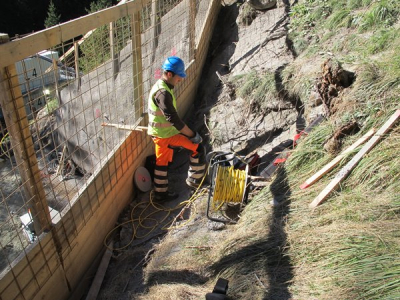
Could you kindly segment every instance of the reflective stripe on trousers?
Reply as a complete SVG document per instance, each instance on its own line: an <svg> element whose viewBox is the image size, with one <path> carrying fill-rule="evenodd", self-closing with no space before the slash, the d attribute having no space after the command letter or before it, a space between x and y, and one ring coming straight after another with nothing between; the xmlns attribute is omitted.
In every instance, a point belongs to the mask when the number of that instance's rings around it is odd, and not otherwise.
<svg viewBox="0 0 400 300"><path fill-rule="evenodd" d="M194 179L195 180L199 180L204 176L206 169L206 163L204 162L200 162L199 156L195 157L190 157L190 160L188 174L188 178Z"/></svg>
<svg viewBox="0 0 400 300"><path fill-rule="evenodd" d="M168 166L160 166L156 165L155 167L154 174L154 191L157 192L167 192L168 190Z"/></svg>
<svg viewBox="0 0 400 300"><path fill-rule="evenodd" d="M153 137L153 141L155 144L156 164L154 174L154 192L168 192L168 164L172 162L174 150L168 147L170 146L177 147L182 147L192 151L192 155L196 155L199 153L197 151L198 145L191 142L185 135L178 134L168 138L161 138Z"/></svg>

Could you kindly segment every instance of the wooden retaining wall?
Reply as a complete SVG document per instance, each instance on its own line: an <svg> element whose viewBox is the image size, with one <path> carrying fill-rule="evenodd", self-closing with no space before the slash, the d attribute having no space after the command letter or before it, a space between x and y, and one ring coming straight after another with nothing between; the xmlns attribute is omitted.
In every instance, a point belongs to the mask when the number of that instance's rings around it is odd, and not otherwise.
<svg viewBox="0 0 400 300"><path fill-rule="evenodd" d="M36 211L35 221L41 224L36 229L41 233L38 239L21 253L0 276L0 299L65 299L72 298L79 284L87 279L87 272L104 250L104 238L114 227L120 213L133 199L134 192L133 175L138 166L142 166L146 157L153 152L153 144L144 132L132 131L123 142L110 151L100 168L94 173L71 201L69 206L61 212L61 220L54 225L49 215L43 190L30 132L20 93L11 82L16 79L15 63L44 49L49 49L63 42L129 15L137 19L142 8L149 4L150 0L135 0L38 32L23 38L0 45L0 99L8 129L14 140L16 161L27 188L27 193L34 202L33 206ZM207 12L198 37L193 43L190 63L187 63L187 77L182 86L176 89L180 112L184 114L190 109L199 82L201 71L205 61L211 36L221 3L221 0L209 0ZM142 62L140 53L134 53L136 71L141 72ZM134 96L140 100L148 98L141 89ZM137 125L147 125L145 115ZM136 52L141 49L132 47ZM133 41L140 44L140 33L139 40ZM143 79L138 84L143 86ZM193 1L187 1L191 6Z"/></svg>

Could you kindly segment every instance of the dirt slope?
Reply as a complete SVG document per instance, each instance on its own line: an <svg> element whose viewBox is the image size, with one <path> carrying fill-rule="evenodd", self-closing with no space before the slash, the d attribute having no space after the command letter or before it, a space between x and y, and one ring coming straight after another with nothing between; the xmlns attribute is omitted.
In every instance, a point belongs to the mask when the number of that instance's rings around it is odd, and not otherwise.
<svg viewBox="0 0 400 300"><path fill-rule="evenodd" d="M252 71L278 70L294 59L286 40L287 8L283 5L267 11L258 11L251 25L240 25L243 14L234 0L226 5L221 8L206 64L193 113L187 121L190 127L201 132L209 144L208 148L214 150L234 150L246 154L256 150L261 158L260 171L272 161L271 150L284 141L293 137L300 125L304 126L305 121L301 112L290 101L277 103L268 113L261 113L250 109L250 104L239 97L232 96L227 83L230 76L243 74ZM207 261L211 261L219 255L221 241L238 229L237 225L225 224L211 221L206 218L208 189L191 203L191 208L186 210L177 204L190 198L190 193L184 183L187 167L187 153L175 153L176 160L171 168L170 179L174 188L180 191L178 202L167 203L163 209L151 216L151 220L146 220L148 228L141 231L138 235L147 234L144 238L131 241L133 231L130 221L140 217L142 209L146 209L150 193L140 194L121 216L120 223L129 222L116 230L115 247L124 247L119 251L115 251L107 271L98 299L204 299L205 293L212 291L214 274L208 269ZM277 273L282 275L277 283L287 281L291 275L287 270L290 266L286 263L276 267ZM237 221L240 217L240 205L229 207L225 213L230 215ZM163 236L166 231L160 230L169 222L173 222L173 229ZM283 295L288 292L284 286L276 291L276 295ZM280 224L284 208L280 208L276 213ZM154 224L154 219L166 218L162 224ZM165 217L168 208L177 208L172 211ZM216 132L224 133L218 138L214 137ZM206 118L210 128L206 128L204 124ZM260 44L260 35L265 37ZM278 245L285 242L278 239ZM269 202L273 199L264 199Z"/></svg>

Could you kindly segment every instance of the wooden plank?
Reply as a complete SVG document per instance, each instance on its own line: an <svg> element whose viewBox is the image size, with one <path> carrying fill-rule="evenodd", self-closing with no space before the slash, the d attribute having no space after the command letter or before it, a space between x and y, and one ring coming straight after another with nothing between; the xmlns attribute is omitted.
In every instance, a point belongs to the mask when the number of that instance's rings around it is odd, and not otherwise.
<svg viewBox="0 0 400 300"><path fill-rule="evenodd" d="M113 242L111 241L102 258L102 260L94 278L93 282L89 290L86 300L93 300L97 299L97 296L99 291L109 264L110 259L112 255L112 250L113 246Z"/></svg>
<svg viewBox="0 0 400 300"><path fill-rule="evenodd" d="M71 292L68 287L65 281L65 275L64 270L60 267L58 267L44 285L40 287L40 289L33 294L24 294L24 298L17 298L20 299L33 299L50 300L59 299L61 300L70 299L69 296ZM8 299L16 299L14 298L7 298L1 298L5 300ZM48 289L49 284L51 284L51 290ZM56 294L56 299L55 297Z"/></svg>
<svg viewBox="0 0 400 300"><path fill-rule="evenodd" d="M103 25L108 24L121 18L139 12L145 4L151 0L142 0L140 1L130 1L124 4L111 7L65 23L57 25L16 40L0 45L0 68L5 67L37 53L43 50L48 49L60 44L65 41L75 38Z"/></svg>
<svg viewBox="0 0 400 300"><path fill-rule="evenodd" d="M75 42L73 46L60 57L59 57L58 61L61 62L71 54L76 51L75 46L75 44L80 45L97 29L92 29L94 30L91 30L84 35L83 38L76 42ZM45 71L45 73L46 73L52 69L50 68Z"/></svg>
<svg viewBox="0 0 400 300"><path fill-rule="evenodd" d="M73 289L81 282L86 279L85 276L87 270L100 252L103 246L104 237L113 229L120 213L132 199L132 196L134 187L131 183L132 176L136 168L143 163L152 148L148 149L141 148L140 155L134 157L134 162L128 165L126 156L134 156L134 154L128 151L121 151L120 147L115 147L116 152L111 154L109 158L99 173L94 175L94 178L88 182L86 188L82 187L82 190L71 203L72 207L68 212L64 211L61 212L63 216L60 222L56 224L57 230L70 225L65 222L66 213L70 219L72 218L77 228L77 232L68 238L75 244L70 251L63 251L63 257L65 274L60 266L56 270L62 275L57 278L52 277L42 287L34 299L52 300L59 289L70 294L65 287L65 275ZM112 184L112 178L108 169L114 166L113 160L122 160L128 168L121 179ZM98 201L102 204L93 209L90 215L83 213L81 208L86 209L89 203L94 200L97 204L98 199L91 199L96 196L104 198ZM126 140L121 144L122 149L126 143L131 143L135 135L141 135L133 131ZM64 294L57 299L68 299ZM101 179L105 173L106 180ZM112 176L118 176L114 171ZM92 192L86 192L88 188ZM75 212L71 214L71 210Z"/></svg>
<svg viewBox="0 0 400 300"><path fill-rule="evenodd" d="M300 189L303 189L307 188L313 184L317 181L324 175L334 168L347 154L353 151L358 147L367 141L367 140L377 131L373 128L353 144L342 152L342 153L335 157L331 162L326 165L320 170L304 182L300 187Z"/></svg>
<svg viewBox="0 0 400 300"><path fill-rule="evenodd" d="M59 264L56 255L56 249L50 234L42 234L34 244L28 246L10 265L12 271L8 268L1 273L0 278L0 299L16 299L18 294L19 295L35 294L38 285L40 287L46 283L52 275L54 270ZM29 296L23 299L31 299Z"/></svg>
<svg viewBox="0 0 400 300"><path fill-rule="evenodd" d="M146 126L132 125L126 125L111 123L103 123L100 125L107 127L114 127L122 130L135 131L147 131L148 128Z"/></svg>
<svg viewBox="0 0 400 300"><path fill-rule="evenodd" d="M187 76L185 79L184 84L177 86L175 93L177 99L179 99L177 102L177 108L180 115L185 116L193 107L193 100L195 96L196 88L199 81L196 77L196 71L197 65L192 60L186 69Z"/></svg>
<svg viewBox="0 0 400 300"><path fill-rule="evenodd" d="M215 1L215 0L210 2L208 9L206 13L206 17L203 22L201 30L200 29L201 34L197 43L197 47L205 45L204 54L208 51L208 42L206 42L211 40L212 31L214 27L217 17L219 10L222 5L221 1ZM218 6L218 8L215 7Z"/></svg>
<svg viewBox="0 0 400 300"><path fill-rule="evenodd" d="M336 175L332 181L328 185L309 205L310 208L314 208L323 202L328 196L331 192L337 188L341 181L343 181L347 176L355 167L358 163L378 142L382 137L395 123L398 119L400 115L400 109L398 109L370 140L363 147Z"/></svg>
<svg viewBox="0 0 400 300"><path fill-rule="evenodd" d="M102 201L101 205L93 211L93 215L89 217L85 220L85 225L77 235L75 240L77 245L67 257L64 257L65 268L67 275L72 287L75 287L80 281L84 280L84 276L87 269L103 247L104 238L114 227L120 213L132 199L132 195L135 187L131 183L133 173L136 168L143 163L145 158L149 153L141 151L140 155L136 157L134 163L129 165L126 163L128 170L126 170L124 176L113 184L110 180L103 183L109 185L105 189L110 190L104 195L98 195L107 198ZM127 162L126 155L133 156L133 153L124 151L121 154L119 149L113 156L112 160L117 159ZM101 171L101 173L109 173L107 169L114 163L108 161ZM101 174L97 174L95 179L89 184L92 185L98 180L102 183ZM132 132L124 144L133 138L138 133ZM88 194L82 194L76 202L82 201L81 197L88 197ZM44 294L51 296L51 291ZM47 288L52 290L51 283ZM118 176L115 172L113 176ZM44 299L51 299L47 297Z"/></svg>

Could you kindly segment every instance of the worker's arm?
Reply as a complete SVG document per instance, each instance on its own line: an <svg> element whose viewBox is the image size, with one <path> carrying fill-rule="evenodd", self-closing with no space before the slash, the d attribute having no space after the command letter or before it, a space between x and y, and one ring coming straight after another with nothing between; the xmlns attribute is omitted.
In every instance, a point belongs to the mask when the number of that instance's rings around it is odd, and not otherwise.
<svg viewBox="0 0 400 300"><path fill-rule="evenodd" d="M170 93L162 89L157 92L154 99L155 104L159 107L162 112L167 120L169 122L179 131L184 135L190 138L195 136L195 133L182 121L173 105L173 101L172 97Z"/></svg>
<svg viewBox="0 0 400 300"><path fill-rule="evenodd" d="M185 124L183 128L180 131L182 134L190 138L194 137L195 135L195 133Z"/></svg>

